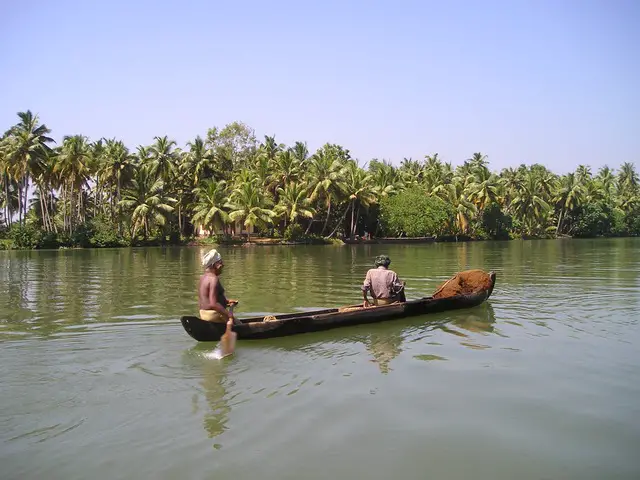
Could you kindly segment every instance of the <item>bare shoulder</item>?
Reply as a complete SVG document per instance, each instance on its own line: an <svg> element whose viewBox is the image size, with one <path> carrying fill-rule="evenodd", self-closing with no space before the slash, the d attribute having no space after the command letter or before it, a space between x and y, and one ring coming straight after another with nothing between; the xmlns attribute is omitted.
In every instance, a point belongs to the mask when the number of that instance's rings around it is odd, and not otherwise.
<svg viewBox="0 0 640 480"><path fill-rule="evenodd" d="M217 283L217 279L218 278L213 275L202 274L200 278L200 282L199 282L201 287L207 287L215 285Z"/></svg>

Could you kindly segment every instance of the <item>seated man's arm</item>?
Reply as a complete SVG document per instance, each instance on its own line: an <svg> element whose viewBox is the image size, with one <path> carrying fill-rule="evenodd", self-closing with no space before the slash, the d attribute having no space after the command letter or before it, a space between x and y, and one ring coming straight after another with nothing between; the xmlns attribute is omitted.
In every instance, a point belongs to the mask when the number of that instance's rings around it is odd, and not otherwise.
<svg viewBox="0 0 640 480"><path fill-rule="evenodd" d="M233 314L227 311L225 307L218 302L215 293L217 288L218 282L217 276L209 279L209 303L213 309L222 315L227 319L233 318Z"/></svg>
<svg viewBox="0 0 640 480"><path fill-rule="evenodd" d="M371 291L371 281L370 274L371 273L367 272L365 279L361 288L363 293L363 301L364 299L363 306L365 307L370 306L367 295L367 291ZM374 297L373 292L372 293L372 297Z"/></svg>

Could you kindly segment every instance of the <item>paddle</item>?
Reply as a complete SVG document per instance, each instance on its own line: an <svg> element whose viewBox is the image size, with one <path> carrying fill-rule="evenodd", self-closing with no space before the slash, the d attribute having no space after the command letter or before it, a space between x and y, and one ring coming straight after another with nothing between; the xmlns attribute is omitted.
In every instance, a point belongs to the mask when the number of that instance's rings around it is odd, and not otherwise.
<svg viewBox="0 0 640 480"><path fill-rule="evenodd" d="M233 320L228 320L226 324L226 331L222 336L220 341L221 359L234 353L237 335L232 329L233 324ZM238 302L234 301L229 303L229 307L228 309L231 314L233 314L233 309Z"/></svg>

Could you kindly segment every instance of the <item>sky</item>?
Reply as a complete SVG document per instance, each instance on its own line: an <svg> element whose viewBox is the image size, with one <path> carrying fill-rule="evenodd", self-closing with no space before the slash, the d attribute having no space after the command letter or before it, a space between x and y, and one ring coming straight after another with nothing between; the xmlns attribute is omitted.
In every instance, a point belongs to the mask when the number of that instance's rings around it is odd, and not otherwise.
<svg viewBox="0 0 640 480"><path fill-rule="evenodd" d="M114 0L109 2L36 0L4 3L0 20L0 129L4 131L17 122L17 112L31 109L51 130L56 142L71 134L121 139L131 148L153 142L153 137L167 135L181 146L212 127L240 120L254 129L259 139L274 134L278 142L306 141L311 152L328 142L343 145L362 165L376 157L398 165L404 157L419 160L434 153L457 166L476 152L486 154L493 170L540 162L559 174L573 170L580 164L590 165L594 171L606 164L614 168L627 161L640 166L640 4L636 0L385 1L333 0L313 1Z"/></svg>

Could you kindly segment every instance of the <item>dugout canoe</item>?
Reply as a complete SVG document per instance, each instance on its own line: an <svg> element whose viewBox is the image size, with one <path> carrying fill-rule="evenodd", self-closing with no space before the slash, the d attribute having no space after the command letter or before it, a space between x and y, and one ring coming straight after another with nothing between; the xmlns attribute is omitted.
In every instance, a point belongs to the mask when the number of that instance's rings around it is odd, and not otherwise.
<svg viewBox="0 0 640 480"><path fill-rule="evenodd" d="M278 315L265 322L264 317L256 317L237 319L241 323L233 327L238 339L264 339L325 330L352 325L381 322L388 320L478 306L487 300L492 294L496 279L495 272L488 272L492 282L489 288L467 295L460 295L444 298L425 297L400 303L360 309L358 305L352 306ZM209 322L194 316L183 316L180 321L186 332L198 342L212 342L219 341L226 328L225 324Z"/></svg>

